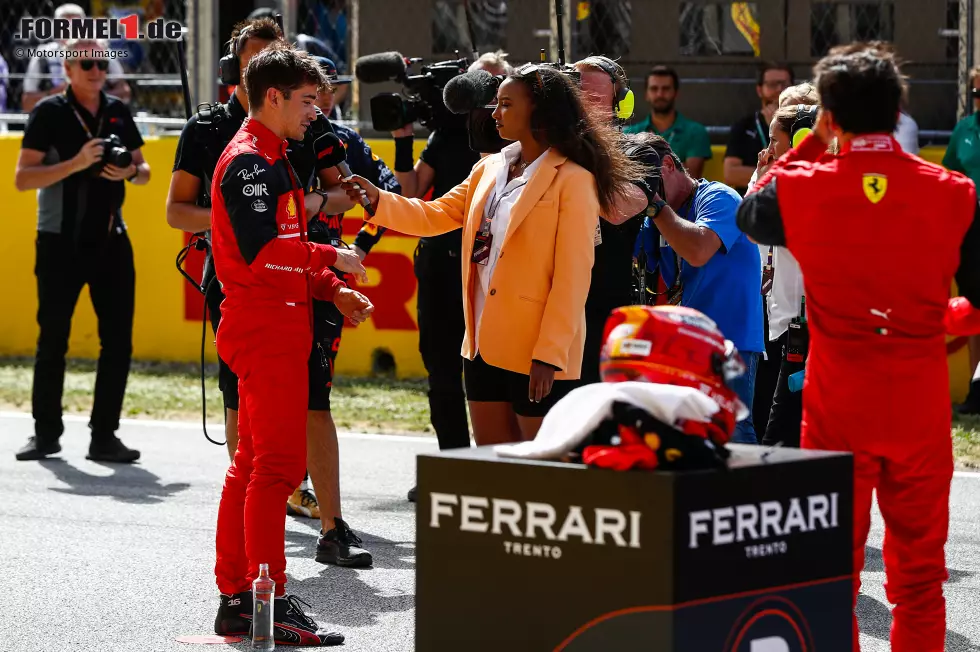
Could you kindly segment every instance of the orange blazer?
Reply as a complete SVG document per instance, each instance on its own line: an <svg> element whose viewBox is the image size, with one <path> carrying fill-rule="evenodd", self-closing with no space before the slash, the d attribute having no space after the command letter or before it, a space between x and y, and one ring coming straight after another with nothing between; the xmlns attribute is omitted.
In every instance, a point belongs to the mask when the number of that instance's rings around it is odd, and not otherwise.
<svg viewBox="0 0 980 652"><path fill-rule="evenodd" d="M567 380L580 378L586 326L584 308L590 285L599 208L594 176L553 149L547 151L511 211L510 220L480 321L480 354L489 365L527 375L533 359L557 366L556 379ZM461 256L466 333L460 354L471 360L476 357L474 299L478 273L471 261L475 235L479 229L485 205L495 186L497 172L505 163L500 153L478 161L467 179L439 199L427 202L382 191L375 216L368 220L404 233L425 238L463 228Z"/></svg>

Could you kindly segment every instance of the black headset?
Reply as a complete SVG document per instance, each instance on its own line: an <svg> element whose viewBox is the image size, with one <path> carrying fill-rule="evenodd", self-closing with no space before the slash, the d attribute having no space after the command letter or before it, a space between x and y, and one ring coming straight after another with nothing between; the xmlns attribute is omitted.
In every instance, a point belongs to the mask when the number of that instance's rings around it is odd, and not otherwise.
<svg viewBox="0 0 980 652"><path fill-rule="evenodd" d="M251 31L251 25L246 25L241 31L237 37L228 40L228 48L229 52L219 60L219 78L222 84L227 85L236 85L241 83L241 71L240 52Z"/></svg>
<svg viewBox="0 0 980 652"><path fill-rule="evenodd" d="M790 138L792 147L796 148L806 135L812 132L815 126L818 109L817 105L809 105L799 104L797 107L796 117L790 131Z"/></svg>
<svg viewBox="0 0 980 652"><path fill-rule="evenodd" d="M614 99L613 110L615 117L621 120L628 120L632 115L634 110L635 98L628 81L622 68L616 63L604 56L590 56L583 62L587 65L593 65L598 67L609 76L614 88Z"/></svg>

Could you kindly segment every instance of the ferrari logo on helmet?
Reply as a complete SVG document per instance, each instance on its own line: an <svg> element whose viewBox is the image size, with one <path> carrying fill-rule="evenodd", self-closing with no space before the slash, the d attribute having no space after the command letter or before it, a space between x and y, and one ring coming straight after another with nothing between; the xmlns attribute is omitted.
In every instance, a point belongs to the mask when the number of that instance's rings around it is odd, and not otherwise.
<svg viewBox="0 0 980 652"><path fill-rule="evenodd" d="M876 204L880 202L886 194L888 184L887 177L879 174L868 173L863 176L863 187L865 195L871 203Z"/></svg>

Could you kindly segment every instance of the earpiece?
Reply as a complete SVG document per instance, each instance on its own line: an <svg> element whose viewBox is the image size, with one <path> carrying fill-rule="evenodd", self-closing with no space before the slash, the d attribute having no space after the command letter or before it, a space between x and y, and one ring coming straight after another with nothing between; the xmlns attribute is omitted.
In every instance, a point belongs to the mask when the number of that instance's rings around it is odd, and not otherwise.
<svg viewBox="0 0 980 652"><path fill-rule="evenodd" d="M609 75L614 87L614 96L613 113L617 119L626 120L632 116L635 108L635 97L633 92L629 87L629 82L621 68L610 59L600 56L594 56L587 59L588 63L596 65Z"/></svg>
<svg viewBox="0 0 980 652"><path fill-rule="evenodd" d="M792 126L790 136L792 145L795 149L808 133L812 132L816 122L816 118L818 107L814 105L811 106L798 104L796 118Z"/></svg>
<svg viewBox="0 0 980 652"><path fill-rule="evenodd" d="M219 61L219 78L222 84L227 85L236 85L241 83L241 70L240 53L243 43L247 40L250 26L246 26L240 33L237 38L230 39L228 43L229 53L222 57Z"/></svg>

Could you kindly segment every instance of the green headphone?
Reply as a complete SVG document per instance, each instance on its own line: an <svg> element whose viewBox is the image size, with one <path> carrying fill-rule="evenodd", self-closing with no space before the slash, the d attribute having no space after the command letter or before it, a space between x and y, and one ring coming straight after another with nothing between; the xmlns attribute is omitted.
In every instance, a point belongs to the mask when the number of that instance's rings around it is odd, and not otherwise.
<svg viewBox="0 0 980 652"><path fill-rule="evenodd" d="M800 104L797 107L796 117L792 126L790 135L791 139L792 147L796 148L808 134L812 132L815 125L818 108L815 104L811 106Z"/></svg>
<svg viewBox="0 0 980 652"><path fill-rule="evenodd" d="M590 56L584 62L598 67L608 75L612 81L615 93L614 97L613 112L617 119L626 120L632 116L635 108L635 97L633 92L629 87L629 83L622 68L616 63L604 56Z"/></svg>

